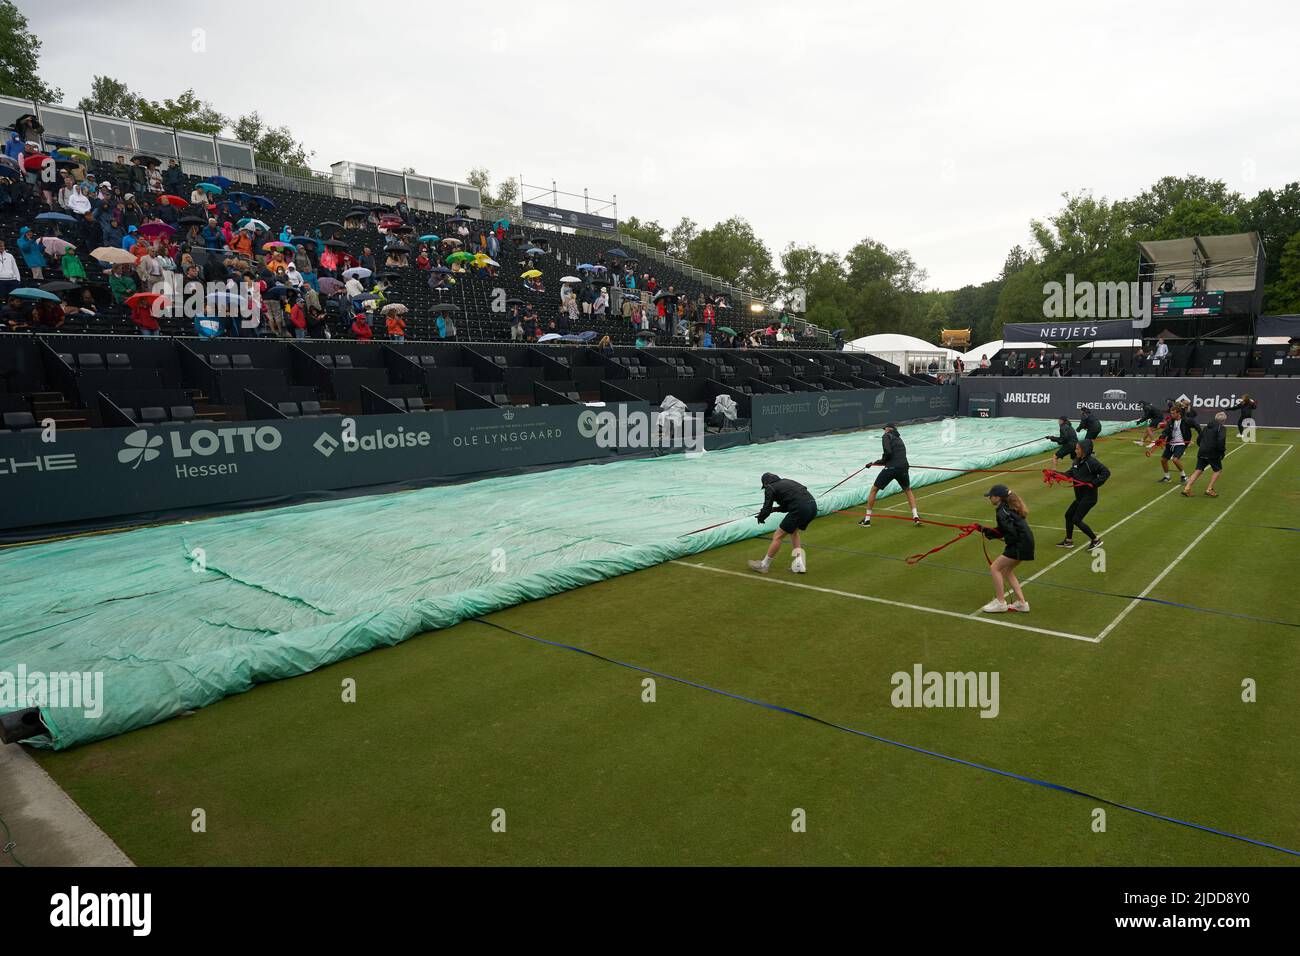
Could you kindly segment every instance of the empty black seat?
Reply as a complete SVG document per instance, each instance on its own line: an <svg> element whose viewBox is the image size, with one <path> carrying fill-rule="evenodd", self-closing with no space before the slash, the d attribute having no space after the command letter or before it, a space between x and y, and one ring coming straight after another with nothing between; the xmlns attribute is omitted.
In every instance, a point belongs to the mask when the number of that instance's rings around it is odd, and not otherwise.
<svg viewBox="0 0 1300 956"><path fill-rule="evenodd" d="M179 405L177 406L170 406L169 411L171 420L177 422L189 422L194 420L195 415L195 411L193 407L188 405Z"/></svg>
<svg viewBox="0 0 1300 956"><path fill-rule="evenodd" d="M232 367L238 369L250 369L254 367L250 356L246 354L231 354L230 359Z"/></svg>
<svg viewBox="0 0 1300 956"><path fill-rule="evenodd" d="M124 353L108 353L106 357L108 368L128 369L132 366L128 355Z"/></svg>
<svg viewBox="0 0 1300 956"><path fill-rule="evenodd" d="M73 354L69 353L58 353L59 359L65 364L70 367L75 367L75 360Z"/></svg>
<svg viewBox="0 0 1300 956"><path fill-rule="evenodd" d="M231 360L229 356L223 353L215 353L207 357L209 364L212 368L223 369L227 369L231 367Z"/></svg>
<svg viewBox="0 0 1300 956"><path fill-rule="evenodd" d="M77 357L78 366L84 370L101 370L104 366L103 357L96 353L79 353Z"/></svg>
<svg viewBox="0 0 1300 956"><path fill-rule="evenodd" d="M491 400L496 404L500 406L505 406L509 404L508 395L498 393L491 396Z"/></svg>
<svg viewBox="0 0 1300 956"><path fill-rule="evenodd" d="M351 356L347 355L335 355L335 367L340 368L352 368L353 366Z"/></svg>
<svg viewBox="0 0 1300 956"><path fill-rule="evenodd" d="M296 402L278 402L276 408L287 417L294 418L299 417L300 413L299 407Z"/></svg>
<svg viewBox="0 0 1300 956"><path fill-rule="evenodd" d="M149 406L147 407L141 407L139 416L136 420L139 424L148 425L156 424L167 421L167 414L164 408L156 406Z"/></svg>
<svg viewBox="0 0 1300 956"><path fill-rule="evenodd" d="M317 361L326 366L332 368L335 364L333 355L325 354L316 355L315 357Z"/></svg>
<svg viewBox="0 0 1300 956"><path fill-rule="evenodd" d="M3 416L4 427L9 430L39 430L34 417L31 412L21 411L5 412Z"/></svg>
<svg viewBox="0 0 1300 956"><path fill-rule="evenodd" d="M408 411L413 412L422 412L426 411L425 404L423 398L418 396L405 399L405 406Z"/></svg>
<svg viewBox="0 0 1300 956"><path fill-rule="evenodd" d="M420 364L425 367L436 367L436 357L432 355L420 355L419 360Z"/></svg>
<svg viewBox="0 0 1300 956"><path fill-rule="evenodd" d="M321 407L319 401L309 400L305 400L300 403L301 415L308 417L319 417L321 413Z"/></svg>

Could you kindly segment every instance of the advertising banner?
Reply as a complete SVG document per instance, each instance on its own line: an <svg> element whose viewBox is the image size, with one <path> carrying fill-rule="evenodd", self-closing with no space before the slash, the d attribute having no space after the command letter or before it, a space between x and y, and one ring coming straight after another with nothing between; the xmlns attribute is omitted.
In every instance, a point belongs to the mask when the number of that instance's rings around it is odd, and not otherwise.
<svg viewBox="0 0 1300 956"><path fill-rule="evenodd" d="M613 233L617 233L617 220L611 217L600 216L587 213L524 202L521 207L524 218L557 225L588 229Z"/></svg>
<svg viewBox="0 0 1300 956"><path fill-rule="evenodd" d="M786 436L878 426L890 421L949 416L957 414L957 386L911 387L753 395L751 409L751 430L753 440L760 441Z"/></svg>
<svg viewBox="0 0 1300 956"><path fill-rule="evenodd" d="M1260 403L1254 417L1260 427L1300 427L1300 378L1178 378L1098 377L1078 378L977 376L960 380L963 407L967 407L968 397L998 395L1000 416L1051 418L1064 414L1074 417L1083 406L1092 407L1101 420L1136 420L1145 401L1162 409L1168 399L1186 399L1197 409L1200 422L1209 421L1215 411L1231 409L1245 393Z"/></svg>

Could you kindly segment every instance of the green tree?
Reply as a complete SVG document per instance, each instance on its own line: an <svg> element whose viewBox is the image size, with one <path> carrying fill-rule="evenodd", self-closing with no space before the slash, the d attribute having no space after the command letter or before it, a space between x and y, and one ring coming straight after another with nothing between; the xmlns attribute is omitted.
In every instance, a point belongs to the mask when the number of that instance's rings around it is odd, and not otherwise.
<svg viewBox="0 0 1300 956"><path fill-rule="evenodd" d="M667 252L668 248L668 243L663 226L656 221L641 222L637 217L633 216L619 223L619 233L628 236L656 249Z"/></svg>
<svg viewBox="0 0 1300 956"><path fill-rule="evenodd" d="M1270 314L1300 314L1300 230L1284 244L1280 256L1279 273L1276 279L1265 287L1264 312Z"/></svg>
<svg viewBox="0 0 1300 956"><path fill-rule="evenodd" d="M468 172L466 179L467 183L479 190L482 205L503 207L516 205L519 198L519 188L518 183L513 177L505 180L494 193L491 187L491 179L489 171L484 167L475 167Z"/></svg>
<svg viewBox="0 0 1300 956"><path fill-rule="evenodd" d="M0 0L0 95L4 95L56 104L62 101L62 91L41 80L38 75L38 63L42 42L28 28L28 21L11 0Z"/></svg>
<svg viewBox="0 0 1300 956"><path fill-rule="evenodd" d="M1215 208L1228 217L1236 216L1243 204L1243 198L1239 193L1229 190L1222 180L1210 180L1200 176L1189 175L1180 177L1166 176L1125 204L1135 235L1141 238L1176 238L1181 236L1159 236L1162 227L1181 203L1192 201L1205 204L1202 208ZM1180 235L1194 235L1199 233L1184 233Z"/></svg>
<svg viewBox="0 0 1300 956"><path fill-rule="evenodd" d="M1261 191L1245 203L1239 214L1243 231L1257 231L1263 243L1267 262L1266 281L1273 281L1278 277L1282 252L1291 237L1300 231L1300 183L1293 182L1287 184L1279 190L1266 189Z"/></svg>
<svg viewBox="0 0 1300 956"><path fill-rule="evenodd" d="M689 260L694 266L723 280L746 289L760 296L768 295L776 286L776 275L770 251L756 235L748 222L741 217L733 217L700 232L690 243L687 251Z"/></svg>
<svg viewBox="0 0 1300 956"><path fill-rule="evenodd" d="M144 122L213 135L220 134L228 124L227 118L206 101L199 99L192 89L187 89L174 99L165 99L158 101L140 98L137 115L133 118Z"/></svg>
<svg viewBox="0 0 1300 956"><path fill-rule="evenodd" d="M92 79L91 92L78 101L77 108L84 111L124 118L137 118L139 111L140 97L130 91L125 83L107 76L94 75Z"/></svg>
<svg viewBox="0 0 1300 956"><path fill-rule="evenodd" d="M303 143L297 140L290 129L285 126L273 127L266 123L256 110L237 119L233 127L233 138L252 146L257 160L264 163L277 164L294 169L305 170L310 169L310 158L314 153L307 151Z"/></svg>
<svg viewBox="0 0 1300 956"><path fill-rule="evenodd" d="M684 259L688 254L691 242L699 235L698 223L687 217L683 217L667 236L667 250L669 254L675 257Z"/></svg>
<svg viewBox="0 0 1300 956"><path fill-rule="evenodd" d="M1136 252L1127 204L1095 198L1086 191L1076 194L1062 194L1067 203L1058 213L1044 221L1031 220L1031 232L1040 251L1044 272L1058 281L1064 281L1065 274L1072 273L1077 280L1102 281L1133 281L1136 277Z"/></svg>

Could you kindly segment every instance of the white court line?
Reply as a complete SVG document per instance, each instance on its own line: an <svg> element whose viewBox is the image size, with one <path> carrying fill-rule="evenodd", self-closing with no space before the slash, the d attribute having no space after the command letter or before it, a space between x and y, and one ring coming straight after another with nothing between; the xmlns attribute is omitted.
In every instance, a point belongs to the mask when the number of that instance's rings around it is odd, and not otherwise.
<svg viewBox="0 0 1300 956"><path fill-rule="evenodd" d="M918 501L927 498L957 490L971 485L991 482L997 479L979 478L969 482L923 494L915 495ZM903 497L903 503L889 506L881 510L897 510L907 506L905 494L900 491L899 495ZM1056 456L1052 455L1038 461L1028 463L1028 467L1053 461ZM1019 459L1009 459L1007 463L1016 461Z"/></svg>
<svg viewBox="0 0 1300 956"><path fill-rule="evenodd" d="M1171 480L1171 487L1117 522L1113 525L1099 533L1098 537L1102 538L1163 499L1166 495L1180 491L1182 486L1175 480ZM1072 550L1068 550L1058 559L1021 582L1022 587L1032 582L1078 553L1089 553L1086 547L1080 547ZM1225 454L1225 459L1241 449L1245 445L1241 445ZM968 616L977 620L981 612L978 608Z"/></svg>
<svg viewBox="0 0 1300 956"><path fill-rule="evenodd" d="M815 586L768 576L677 560L671 560L671 564L745 578L757 582L763 582L807 590L922 612L965 620L975 620L986 624L1096 644L1099 639L1090 637L1014 623L1004 619L989 617L971 618L960 612L921 606L862 594Z"/></svg>
<svg viewBox="0 0 1300 956"><path fill-rule="evenodd" d="M1289 445L1230 504L1213 519L1191 543L1135 598L1107 625L1097 637L1097 642L1104 640L1111 631L1145 598L1157 587L1160 583L1233 508L1280 462L1291 449Z"/></svg>

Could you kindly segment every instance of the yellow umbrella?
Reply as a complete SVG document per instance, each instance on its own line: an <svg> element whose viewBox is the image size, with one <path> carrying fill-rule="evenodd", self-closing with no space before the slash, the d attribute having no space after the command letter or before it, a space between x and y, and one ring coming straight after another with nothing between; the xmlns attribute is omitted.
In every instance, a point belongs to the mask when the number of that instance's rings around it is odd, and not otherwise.
<svg viewBox="0 0 1300 956"><path fill-rule="evenodd" d="M521 274L521 278L526 279L536 278L542 276L542 272L540 270L532 269Z"/></svg>

